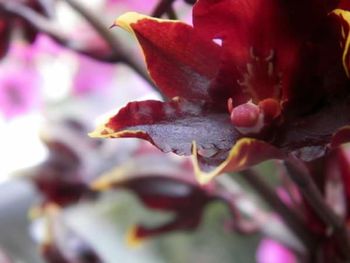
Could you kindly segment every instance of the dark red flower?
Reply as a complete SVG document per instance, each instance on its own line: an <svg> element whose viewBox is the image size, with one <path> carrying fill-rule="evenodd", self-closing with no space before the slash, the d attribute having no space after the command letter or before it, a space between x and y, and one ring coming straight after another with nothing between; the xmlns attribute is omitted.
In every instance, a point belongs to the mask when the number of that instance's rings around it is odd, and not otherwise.
<svg viewBox="0 0 350 263"><path fill-rule="evenodd" d="M75 136L81 136L86 133L86 128L80 123L71 119L63 121L57 125L51 124L56 129L57 135L47 132L44 141L48 149L49 153L47 160L31 171L30 179L41 195L43 205L50 204L54 204L63 207L74 204L81 200L95 198L97 193L92 191L89 187L89 177L91 174L86 170L84 161L79 148L86 148L92 151L97 150L96 144L84 137L81 141L75 140L75 144L71 146L70 141Z"/></svg>
<svg viewBox="0 0 350 263"><path fill-rule="evenodd" d="M333 211L340 223L347 227L349 226L350 218L350 206L349 202L350 194L350 144L338 144L341 138L347 137L349 128L344 128L336 133L332 140L330 150L323 156L310 162L305 163L309 174L312 178L329 208ZM340 258L342 257L337 246L337 232L330 233L328 225L321 221L309 204L306 198L302 198L294 207L304 219L308 227L315 235L319 236L318 240L319 244L320 257L326 262L341 262Z"/></svg>
<svg viewBox="0 0 350 263"><path fill-rule="evenodd" d="M171 151L184 156L194 152L196 168L202 182L206 182L220 172L240 170L269 158L281 158L291 153L303 160L312 160L324 154L333 132L350 122L348 42L350 17L349 12L336 7L348 8L347 4L330 1L272 0L198 0L193 9L193 27L177 21L156 19L135 13L127 13L116 20L116 24L133 34L139 42L143 50L150 75L158 87L169 100L165 102L153 101L131 102L91 135L98 137L135 137L148 140L164 152ZM199 173L198 162L204 168L222 163L214 172L207 174Z"/></svg>
<svg viewBox="0 0 350 263"><path fill-rule="evenodd" d="M234 217L234 224L239 225L241 220L239 220L237 212L234 208L233 200L225 196L221 191L217 191L216 185L210 184L203 186L199 185L195 180L191 166L185 161L180 161L164 155L148 153L150 154L137 156L133 158L128 162L103 176L95 181L92 185L93 190L125 189L130 191L137 196L142 203L148 208L165 212L171 212L173 215L173 219L159 226L155 226L137 225L132 227L128 237L128 242L134 244L143 239L155 236L172 231L183 231L194 230L201 222L203 214L207 205L215 201L222 201L228 205Z"/></svg>
<svg viewBox="0 0 350 263"><path fill-rule="evenodd" d="M39 167L32 178L34 184L41 194L42 194L44 203L54 203L62 206L66 206L77 202L82 199L94 196L91 190L89 190L87 182L84 180L83 176L79 157L67 146L59 142L52 141L47 144L50 151L50 158Z"/></svg>

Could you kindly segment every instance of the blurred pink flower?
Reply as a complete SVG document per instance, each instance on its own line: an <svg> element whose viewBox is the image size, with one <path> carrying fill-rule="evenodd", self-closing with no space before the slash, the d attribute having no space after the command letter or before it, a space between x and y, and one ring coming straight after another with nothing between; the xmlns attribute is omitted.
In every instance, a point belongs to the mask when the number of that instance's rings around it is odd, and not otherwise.
<svg viewBox="0 0 350 263"><path fill-rule="evenodd" d="M75 53L70 53L78 63L77 71L73 77L72 84L72 94L78 96L82 95L111 86L116 68L114 64L100 62L83 55ZM87 45L86 49L102 54L109 52L109 49L105 42L88 27L82 25L76 28L79 34L75 34L76 41L83 45ZM68 52L68 50L58 45L53 40L40 34L39 39L36 43L36 52L47 53L56 57L65 52Z"/></svg>
<svg viewBox="0 0 350 263"><path fill-rule="evenodd" d="M0 113L7 119L9 119L25 113L39 106L40 104L40 76L34 66L33 55L30 47L25 47L17 43L12 45L9 53L8 60L4 61L0 66Z"/></svg>
<svg viewBox="0 0 350 263"><path fill-rule="evenodd" d="M261 241L257 250L256 258L257 262L258 263L296 263L298 262L296 257L291 250L290 250L281 244L274 240L265 238Z"/></svg>
<svg viewBox="0 0 350 263"><path fill-rule="evenodd" d="M79 64L78 69L74 77L73 84L73 93L76 95L83 95L87 93L109 87L111 86L115 72L115 66L111 64L104 63L92 60L92 59L82 56L78 56Z"/></svg>

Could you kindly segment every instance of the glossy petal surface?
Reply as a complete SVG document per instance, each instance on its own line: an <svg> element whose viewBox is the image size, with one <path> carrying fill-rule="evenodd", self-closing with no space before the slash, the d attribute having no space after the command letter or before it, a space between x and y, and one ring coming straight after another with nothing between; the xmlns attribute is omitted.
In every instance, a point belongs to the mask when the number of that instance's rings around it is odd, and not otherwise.
<svg viewBox="0 0 350 263"><path fill-rule="evenodd" d="M149 141L165 152L171 151L181 155L187 155L191 154L191 146L193 141L196 141L198 149L202 149L202 154L207 157L213 156L220 151L229 151L232 145L237 138L238 134L230 123L228 114L212 111L208 105L202 101L192 101L181 99L176 99L169 102L152 101L134 102L130 103L122 109L104 125L91 134L91 136L111 138L126 137L135 137L145 139Z"/></svg>
<svg viewBox="0 0 350 263"><path fill-rule="evenodd" d="M240 170L270 158L283 158L290 153L304 161L310 161L325 155L332 136L337 129L349 124L350 110L347 71L348 14L343 10L330 14L335 7L347 8L343 1L293 0L282 1L276 0L198 0L193 9L193 27L174 21L155 19L135 13L127 13L114 22L134 35L143 49L150 74L159 88L168 99L178 96L184 99L175 99L165 103L152 101L130 103L92 135L100 137L135 137L148 140L163 151L188 155L193 141L193 155L198 177L201 182L206 182L219 173ZM234 127L236 123L228 118L234 109L249 102L259 106L262 101L274 101L275 107L270 117L260 114L254 121L258 129L245 130ZM209 166L219 166L214 172L203 173L199 170L210 171Z"/></svg>
<svg viewBox="0 0 350 263"><path fill-rule="evenodd" d="M217 73L220 62L220 47L210 40L206 39L200 35L190 26L180 22L176 21L155 19L135 13L127 13L116 20L116 24L133 33L142 47L149 72L155 83L168 98L179 96L186 98L204 99L209 100L208 88L215 77Z"/></svg>

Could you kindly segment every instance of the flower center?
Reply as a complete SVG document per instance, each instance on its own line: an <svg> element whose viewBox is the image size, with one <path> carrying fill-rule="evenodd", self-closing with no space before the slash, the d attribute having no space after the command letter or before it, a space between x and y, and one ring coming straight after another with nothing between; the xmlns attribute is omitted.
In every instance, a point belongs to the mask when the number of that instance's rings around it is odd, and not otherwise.
<svg viewBox="0 0 350 263"><path fill-rule="evenodd" d="M275 64L276 64L275 54L274 50L270 50L269 54L264 56L255 54L252 46L250 49L250 59L246 66L246 72L242 74L242 79L236 82L241 86L243 93L247 93L249 101L239 105L234 105L235 102L231 99L228 100L228 110L230 114L230 120L237 130L243 134L258 134L266 127L270 126L273 121L281 114L281 107L280 102L282 95L281 74L277 72Z"/></svg>
<svg viewBox="0 0 350 263"><path fill-rule="evenodd" d="M250 49L250 54L251 60L247 63L246 68L246 72L242 74L243 78L242 80L238 80L237 83L242 87L242 91L248 94L252 101L257 104L258 102L268 98L280 99L281 95L281 74L276 71L275 62L275 54L274 50L270 50L270 53L264 57L256 55L254 52L253 46Z"/></svg>
<svg viewBox="0 0 350 263"><path fill-rule="evenodd" d="M228 110L230 114L230 118L231 122L240 133L245 134L256 134L260 133L263 129L271 124L273 120L279 116L281 112L281 107L278 101L274 99L266 99L262 101L257 105L250 101L246 103L233 107L233 102L231 98L228 101Z"/></svg>

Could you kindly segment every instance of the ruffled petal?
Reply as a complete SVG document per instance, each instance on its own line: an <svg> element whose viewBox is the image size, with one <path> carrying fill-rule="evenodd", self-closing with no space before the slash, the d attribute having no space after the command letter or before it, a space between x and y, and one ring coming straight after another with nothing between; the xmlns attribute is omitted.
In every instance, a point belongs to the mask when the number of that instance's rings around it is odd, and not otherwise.
<svg viewBox="0 0 350 263"><path fill-rule="evenodd" d="M238 140L231 150L226 160L213 170L209 172L202 171L200 165L201 160L199 157L198 159L196 142L193 143L193 163L197 179L201 184L205 184L209 182L216 176L223 173L228 172L235 172L246 169L261 162L271 159L283 159L287 156L278 149L271 145L259 140L248 138L243 138Z"/></svg>
<svg viewBox="0 0 350 263"><path fill-rule="evenodd" d="M209 39L205 39L190 26L178 21L157 19L136 13L127 13L116 20L115 25L119 26L133 34L139 42L143 50L150 75L156 84L167 97L170 98L177 96L188 98L202 99L209 100L208 88L217 73L220 61L220 47Z"/></svg>
<svg viewBox="0 0 350 263"><path fill-rule="evenodd" d="M210 106L202 101L191 101L177 98L168 102L152 101L132 102L120 110L118 114L113 117L105 124L89 135L95 137L109 138L132 137L139 138L147 140L156 146L164 152L173 152L180 155L190 155L192 142L195 140L198 148L203 156L207 157L211 157L223 151L227 152L238 138L240 136L233 126L230 122L228 114L218 113L210 109Z"/></svg>

